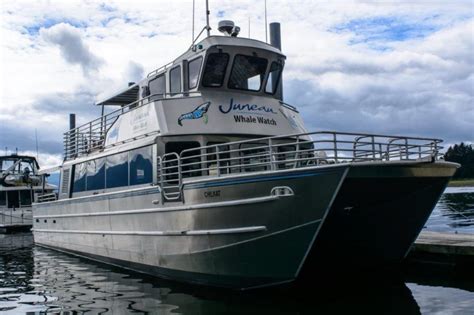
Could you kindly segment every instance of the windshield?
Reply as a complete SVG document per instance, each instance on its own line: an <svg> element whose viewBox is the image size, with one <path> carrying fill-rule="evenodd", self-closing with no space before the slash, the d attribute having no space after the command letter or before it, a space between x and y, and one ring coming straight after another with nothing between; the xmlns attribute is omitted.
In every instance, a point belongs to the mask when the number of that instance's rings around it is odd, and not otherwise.
<svg viewBox="0 0 474 315"><path fill-rule="evenodd" d="M10 167L15 163L16 159L1 159L0 162L0 171L4 171L8 169Z"/></svg>
<svg viewBox="0 0 474 315"><path fill-rule="evenodd" d="M224 79L229 58L229 55L225 53L211 53L207 58L204 72L203 81L203 86L208 87L221 87Z"/></svg>
<svg viewBox="0 0 474 315"><path fill-rule="evenodd" d="M275 62L274 61L271 65L269 76L265 87L265 92L270 94L274 94L277 91L278 85L283 67L283 65L279 63Z"/></svg>
<svg viewBox="0 0 474 315"><path fill-rule="evenodd" d="M15 173L22 173L26 171L29 172L33 172L35 169L34 160L33 160L29 158L3 158L5 159L0 159L0 171L5 171L14 165L20 159L22 160L16 165L14 169L10 170L10 172Z"/></svg>
<svg viewBox="0 0 474 315"><path fill-rule="evenodd" d="M235 55L234 61L228 87L234 89L255 91L259 91L264 80L268 61L263 58L253 56L239 55Z"/></svg>

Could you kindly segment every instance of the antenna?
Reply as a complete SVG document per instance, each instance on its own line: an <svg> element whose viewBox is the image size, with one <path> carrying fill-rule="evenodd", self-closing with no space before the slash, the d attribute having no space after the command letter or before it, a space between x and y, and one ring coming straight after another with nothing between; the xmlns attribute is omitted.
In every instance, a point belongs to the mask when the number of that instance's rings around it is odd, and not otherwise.
<svg viewBox="0 0 474 315"><path fill-rule="evenodd" d="M267 32L268 34L267 27L268 29L267 24L268 26L267 21L267 2L266 0L264 1L265 7L265 42L268 43L268 37Z"/></svg>
<svg viewBox="0 0 474 315"><path fill-rule="evenodd" d="M251 29L250 21L250 17L248 17L248 38L250 38L250 29L251 31L250 27Z"/></svg>
<svg viewBox="0 0 474 315"><path fill-rule="evenodd" d="M38 161L39 159L38 142L37 129L38 128L35 128L35 132L36 148L36 157Z"/></svg>
<svg viewBox="0 0 474 315"><path fill-rule="evenodd" d="M195 0L193 0L192 13L192 45L194 42L195 25Z"/></svg>
<svg viewBox="0 0 474 315"><path fill-rule="evenodd" d="M206 0L206 24L207 34L208 38L210 35L210 28L211 30L209 23L209 14L210 16L209 5L208 0Z"/></svg>

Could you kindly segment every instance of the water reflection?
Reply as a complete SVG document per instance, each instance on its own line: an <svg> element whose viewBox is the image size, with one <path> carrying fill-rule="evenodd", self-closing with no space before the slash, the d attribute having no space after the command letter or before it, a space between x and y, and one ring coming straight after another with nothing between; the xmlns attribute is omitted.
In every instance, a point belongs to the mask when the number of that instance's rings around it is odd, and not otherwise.
<svg viewBox="0 0 474 315"><path fill-rule="evenodd" d="M461 188L448 188L440 199L426 225L426 229L436 231L447 232L474 233L474 187L463 187Z"/></svg>
<svg viewBox="0 0 474 315"><path fill-rule="evenodd" d="M247 313L280 314L349 313L360 312L366 314L420 314L419 308L410 291L400 278L396 277L389 280L352 278L341 283L335 281L294 286L270 290L242 293L180 285L86 260L38 247L23 247L15 250L1 251L1 260L0 307L4 314L19 314L31 312L44 312L51 313L71 311L90 314L135 314L139 313L162 314L238 314Z"/></svg>
<svg viewBox="0 0 474 315"><path fill-rule="evenodd" d="M34 246L31 233L0 235L0 310L1 314L52 313L91 314L259 314L383 314L397 314L468 313L474 309L474 280L464 274L442 278L445 273L427 269L399 274L393 272L351 275L337 270L338 280L333 277L315 279L287 287L263 291L253 291L241 293L178 284L151 277ZM448 189L441 199L427 224L428 229L452 232L456 231L474 233L474 188L468 189Z"/></svg>

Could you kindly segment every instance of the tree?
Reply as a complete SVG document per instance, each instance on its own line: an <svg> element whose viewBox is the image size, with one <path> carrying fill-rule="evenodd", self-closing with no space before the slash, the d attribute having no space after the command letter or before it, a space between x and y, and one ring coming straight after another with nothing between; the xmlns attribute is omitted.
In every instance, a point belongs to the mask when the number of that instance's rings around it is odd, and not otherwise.
<svg viewBox="0 0 474 315"><path fill-rule="evenodd" d="M467 145L462 142L458 146L458 144L453 145L455 146L450 146L445 154L445 160L448 161L458 163L462 165L458 170L454 176L454 178L474 178L474 149L472 145Z"/></svg>

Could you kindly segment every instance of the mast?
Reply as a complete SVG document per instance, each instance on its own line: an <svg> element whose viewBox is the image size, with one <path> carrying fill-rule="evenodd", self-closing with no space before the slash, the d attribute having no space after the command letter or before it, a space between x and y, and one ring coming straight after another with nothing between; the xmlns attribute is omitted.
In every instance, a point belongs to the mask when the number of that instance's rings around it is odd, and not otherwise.
<svg viewBox="0 0 474 315"><path fill-rule="evenodd" d="M209 17L210 13L209 9L209 5L208 0L206 0L206 26L207 34L208 38L210 35L210 30Z"/></svg>

